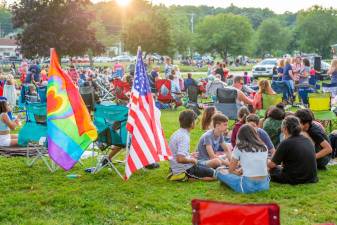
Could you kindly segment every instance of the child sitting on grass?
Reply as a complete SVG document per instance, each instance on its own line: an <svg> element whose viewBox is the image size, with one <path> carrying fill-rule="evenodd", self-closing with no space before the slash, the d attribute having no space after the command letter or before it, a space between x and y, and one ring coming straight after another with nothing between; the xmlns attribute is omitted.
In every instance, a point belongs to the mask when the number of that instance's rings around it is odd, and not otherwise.
<svg viewBox="0 0 337 225"><path fill-rule="evenodd" d="M225 184L229 187L236 192L243 193L253 193L262 191L269 190L269 182L267 166L267 158L268 152L266 147L263 142L259 137L255 129L249 124L246 124L241 126L237 136L237 143L232 154L232 159L229 166L229 171L222 169L217 170L216 175L219 181ZM238 169L238 165L242 165L240 169Z"/></svg>
<svg viewBox="0 0 337 225"><path fill-rule="evenodd" d="M198 160L190 154L190 133L193 128L194 130L195 124L196 114L191 110L185 110L180 113L179 118L180 127L171 137L169 142L169 146L174 157L170 160L170 164L171 172L168 178L170 180L177 180L184 181L190 178L195 178L205 180L214 180L214 170L206 166L198 164Z"/></svg>
<svg viewBox="0 0 337 225"><path fill-rule="evenodd" d="M225 142L224 135L227 131L228 118L224 115L220 113L216 113L212 118L212 123L214 128L207 131L200 138L197 150L198 152L198 156L199 164L213 168L217 168L217 167L225 165L229 165L229 161L231 156L231 153L228 148ZM226 153L226 158L221 154Z"/></svg>

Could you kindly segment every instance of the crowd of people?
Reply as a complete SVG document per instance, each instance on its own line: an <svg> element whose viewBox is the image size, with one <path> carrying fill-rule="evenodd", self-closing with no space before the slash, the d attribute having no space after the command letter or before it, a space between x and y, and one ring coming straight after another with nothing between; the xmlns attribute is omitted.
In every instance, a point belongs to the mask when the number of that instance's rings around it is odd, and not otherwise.
<svg viewBox="0 0 337 225"><path fill-rule="evenodd" d="M163 79L170 81L171 92L177 107L181 101L180 94L191 86L197 86L201 96L217 101L217 91L220 87L235 92L235 102L238 108L236 120L231 130L228 129L229 118L212 106L205 107L201 116L201 129L205 132L200 138L195 151L191 152L190 139L190 133L195 128L198 115L192 110L185 110L180 113L179 118L180 128L170 137L169 146L173 154L173 159L169 161L171 170L169 180L184 180L191 178L206 180L219 180L237 192L250 193L269 189L269 181L292 184L313 183L318 181L317 169L325 170L331 158L333 149L322 125L319 121L315 121L314 114L308 109L299 109L295 113L286 111L284 105L287 101L271 107L267 111L262 119L255 113L262 108L262 97L266 95L276 95L269 80L252 81L247 72L240 76L231 76L225 64L217 63L208 67L208 76L200 80L194 79L192 73L188 73L187 78L183 79L178 66L173 66L170 58L166 58L162 75L159 66L146 65L152 93L156 97L158 91L156 85L157 81ZM129 93L125 93L130 96L134 73L132 69L127 74L123 65L118 62L111 68L101 68L94 70L88 68L80 69L71 64L67 72L74 84L80 88L84 86L92 86L99 92L103 84L107 84L107 90L113 90L116 79L129 85ZM3 99L0 100L0 146L12 146L18 143L17 136L9 133L20 124L20 115L14 117L11 112L17 101L16 91L20 88L16 83L13 76L5 76L1 87ZM299 85L307 85L309 76L314 75L309 60L297 58L293 59L280 59L277 71L277 76L293 90ZM40 65L37 60L30 64L22 63L18 70L20 75L21 85L26 85L32 94L40 87L48 86L48 67ZM337 82L337 60L333 60L331 67L328 72L331 76L331 82ZM121 148L117 147L110 154L109 158L113 157Z"/></svg>
<svg viewBox="0 0 337 225"><path fill-rule="evenodd" d="M325 170L331 158L332 148L323 126L319 122L314 120L313 113L308 109L300 109L294 113L285 111L282 103L270 108L267 113L267 118L260 119L257 115L251 112L244 106L239 111L238 120L231 131L227 130L229 119L213 107L206 108L202 116L201 127L205 132L200 138L195 151L191 151L190 140L190 133L195 128L197 116L192 110L185 110L180 113L179 118L180 128L170 137L169 146L173 154L173 158L170 162L171 171L169 180L184 180L190 178L205 180L218 180L227 185L236 192L249 193L268 190L270 181L279 183L294 184L314 183L318 181L317 170Z"/></svg>
<svg viewBox="0 0 337 225"><path fill-rule="evenodd" d="M207 107L203 112L201 122L201 129L205 132L200 138L195 151L190 147L190 133L195 128L197 116L192 110L185 110L180 113L179 118L180 128L170 137L169 144L174 157L170 162L171 171L169 175L169 180L185 180L191 178L206 180L218 180L237 192L244 193L251 193L269 190L270 186L270 181L279 183L292 185L318 182L317 170L326 170L333 151L330 141L322 124L314 119L314 113L309 109L299 109L295 112L285 110L286 101L280 103L267 109L264 117L260 118L255 111L262 109L262 95L276 95L268 80L259 80L257 91L251 90L247 84L251 81L242 76L231 77L232 85L230 85L224 67L217 64L215 68L211 70L205 92L210 96L215 96L217 89L223 87L235 90L237 103L240 107L237 114L237 120L230 131L228 128L229 118L212 106ZM281 59L279 63L278 77L290 87L293 92L288 96L292 98L295 87L309 85L309 77L314 75L309 60L297 57L293 59ZM333 60L328 73L331 77L332 84L337 72L337 60ZM210 89L213 85L215 90Z"/></svg>

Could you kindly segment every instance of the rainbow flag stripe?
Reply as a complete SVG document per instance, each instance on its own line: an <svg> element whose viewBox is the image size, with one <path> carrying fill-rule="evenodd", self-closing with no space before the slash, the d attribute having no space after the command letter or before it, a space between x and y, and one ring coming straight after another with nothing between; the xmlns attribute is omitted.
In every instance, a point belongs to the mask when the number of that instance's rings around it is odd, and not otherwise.
<svg viewBox="0 0 337 225"><path fill-rule="evenodd" d="M50 64L48 78L47 101L47 123L48 129L47 133L48 147L48 151L51 158L61 167L66 170L68 170L72 168L80 158L84 151L97 137L97 131L91 120L90 115L80 95L78 90L67 73L63 71L59 63L58 57L55 49L51 49Z"/></svg>

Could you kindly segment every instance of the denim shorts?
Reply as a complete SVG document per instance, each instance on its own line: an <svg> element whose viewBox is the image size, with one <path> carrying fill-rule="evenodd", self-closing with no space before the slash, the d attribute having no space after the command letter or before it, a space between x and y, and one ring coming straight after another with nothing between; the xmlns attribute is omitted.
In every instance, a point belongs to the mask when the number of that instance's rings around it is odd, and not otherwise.
<svg viewBox="0 0 337 225"><path fill-rule="evenodd" d="M235 175L230 173L226 174L217 171L216 175L217 179L228 186L236 192L243 193L253 193L262 191L269 190L269 185L270 181L269 177L259 180L252 179L248 177Z"/></svg>

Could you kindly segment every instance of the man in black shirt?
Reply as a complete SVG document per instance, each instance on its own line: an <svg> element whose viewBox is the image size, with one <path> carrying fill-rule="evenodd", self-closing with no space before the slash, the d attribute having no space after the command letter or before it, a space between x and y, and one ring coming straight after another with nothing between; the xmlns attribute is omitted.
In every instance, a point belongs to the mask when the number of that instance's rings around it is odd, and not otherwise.
<svg viewBox="0 0 337 225"><path fill-rule="evenodd" d="M288 116L282 123L282 130L284 134L286 139L281 142L273 157L271 161L268 162L268 166L270 170L271 181L281 183L295 184L308 183L313 183L318 181L317 174L317 169L314 146L310 140L300 134L301 130L300 122L297 117L292 116ZM283 166L283 168L280 167L281 163Z"/></svg>
<svg viewBox="0 0 337 225"><path fill-rule="evenodd" d="M322 127L316 123L313 122L314 119L312 111L309 109L301 109L301 110L296 111L295 116L299 118L301 123L302 131L307 132L310 137L314 143L315 147L316 154L317 164L318 169L326 169L326 165L327 165L331 158L332 147L331 146L329 142L329 140Z"/></svg>

